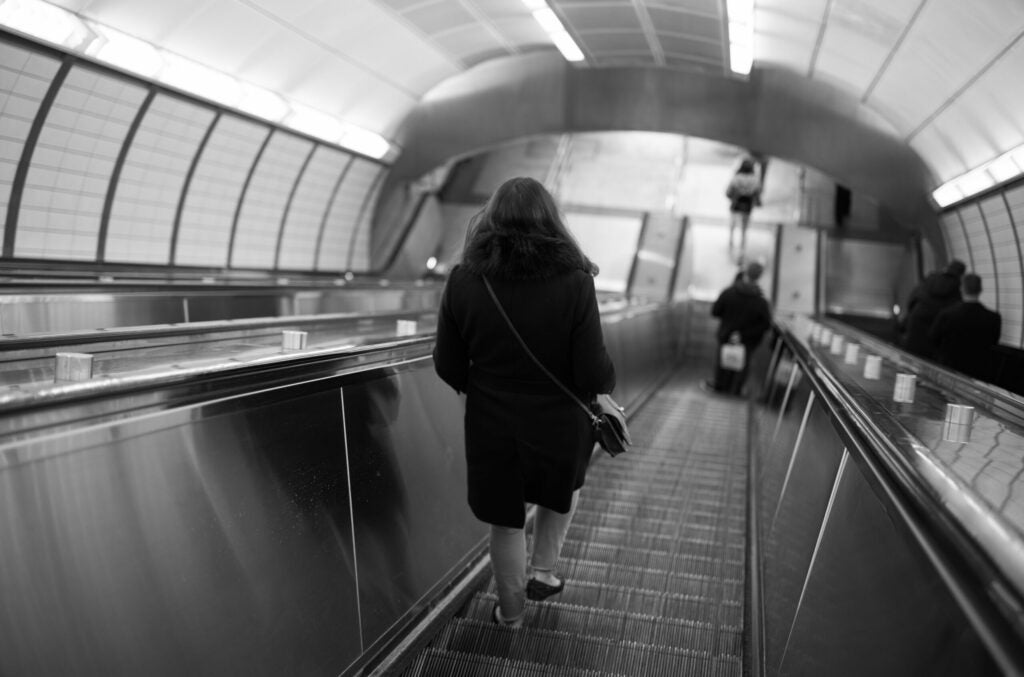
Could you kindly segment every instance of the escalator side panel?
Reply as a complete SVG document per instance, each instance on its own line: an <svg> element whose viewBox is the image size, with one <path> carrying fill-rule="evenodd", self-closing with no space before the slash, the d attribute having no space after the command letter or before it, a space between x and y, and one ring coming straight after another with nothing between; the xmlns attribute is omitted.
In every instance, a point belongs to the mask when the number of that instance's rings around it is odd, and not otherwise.
<svg viewBox="0 0 1024 677"><path fill-rule="evenodd" d="M819 528L824 518L843 450L842 442L831 426L827 415L812 403L806 426L790 458L775 513L764 515L766 538L762 545L764 560L764 587L766 626L766 663L770 673L780 665L803 590L804 579L814 552Z"/></svg>
<svg viewBox="0 0 1024 677"><path fill-rule="evenodd" d="M5 600L0 611L0 632L7 639L0 660L0 674L165 675L294 674L297 660L303 671L338 671L360 655L358 634L337 633L336 627L358 627L351 530L338 391L336 387L269 400L258 395L65 433L3 449L5 458L39 458L9 465L0 472L0 536L4 554L0 577Z"/></svg>
<svg viewBox="0 0 1024 677"><path fill-rule="evenodd" d="M943 676L1001 674L938 576L917 550L913 550L880 504L856 463L846 462L843 467L818 547L780 668L780 675L827 674L836 677L871 675L924 675Z"/></svg>
<svg viewBox="0 0 1024 677"><path fill-rule="evenodd" d="M456 394L434 375L431 362L424 361L393 372L371 372L344 385L345 424L349 450L352 498L364 651L383 638L387 640L394 625L422 610L425 597L439 581L450 578L461 554L474 552L487 534L482 524L475 520L465 505L466 475L460 401Z"/></svg>

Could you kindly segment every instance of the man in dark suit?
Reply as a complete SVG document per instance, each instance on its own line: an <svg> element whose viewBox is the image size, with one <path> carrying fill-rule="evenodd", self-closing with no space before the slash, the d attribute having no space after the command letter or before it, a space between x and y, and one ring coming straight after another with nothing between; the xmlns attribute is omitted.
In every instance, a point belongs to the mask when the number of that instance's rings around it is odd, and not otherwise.
<svg viewBox="0 0 1024 677"><path fill-rule="evenodd" d="M1001 315L988 309L979 300L982 289L980 276L970 273L963 276L961 288L963 301L940 312L936 317L929 332L929 339L935 347L935 359L942 364L979 380L990 381L993 375L991 371L993 362L992 350L998 343L1001 333Z"/></svg>

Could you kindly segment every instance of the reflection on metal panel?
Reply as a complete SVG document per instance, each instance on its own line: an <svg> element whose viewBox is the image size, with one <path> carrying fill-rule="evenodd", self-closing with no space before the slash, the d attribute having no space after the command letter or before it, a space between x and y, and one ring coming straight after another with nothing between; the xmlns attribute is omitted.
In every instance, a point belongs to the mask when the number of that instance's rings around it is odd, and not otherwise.
<svg viewBox="0 0 1024 677"><path fill-rule="evenodd" d="M55 452L46 459L7 467L0 475L4 509L0 513L0 533L4 554L0 585L5 592L0 618L5 645L0 664L2 674L120 674L183 675L337 673L359 656L358 641L336 628L353 627L355 591L341 425L335 388L310 393L297 389L271 397L256 395L65 434L3 450L5 454Z"/></svg>
<svg viewBox="0 0 1024 677"><path fill-rule="evenodd" d="M760 487L761 509L763 517L762 522L766 530L770 524L768 517L776 514L787 472L804 419L811 393L810 386L805 381L794 379L794 387L788 393L788 397L784 397L785 407L778 411L772 410L773 415L762 430L761 446L762 450L760 464L761 470Z"/></svg>
<svg viewBox="0 0 1024 677"><path fill-rule="evenodd" d="M913 249L905 243L892 243L842 238L829 238L826 245L825 271L826 275L825 302L828 312L888 318L892 316L894 304L903 303L898 290L912 286L907 279L916 279L916 259Z"/></svg>
<svg viewBox="0 0 1024 677"><path fill-rule="evenodd" d="M768 530L764 548L764 576L766 631L766 663L772 674L780 666L818 533L841 457L843 446L821 406L812 406L798 449L793 449L796 458L788 474L787 488L780 496L775 519Z"/></svg>
<svg viewBox="0 0 1024 677"><path fill-rule="evenodd" d="M827 522L823 525L820 542L812 568L808 571L806 588L792 628L791 639L778 673L784 675L828 675L838 677L873 675L994 675L1000 673L937 574L927 566L893 523L855 463L848 463L839 479Z"/></svg>
<svg viewBox="0 0 1024 677"><path fill-rule="evenodd" d="M408 310L436 310L443 288L439 285L425 285L421 287L396 287L367 289L349 288L320 289L284 288L260 290L129 292L17 294L0 297L0 334L23 336L46 333L50 334L167 324L351 312L366 313Z"/></svg>
<svg viewBox="0 0 1024 677"><path fill-rule="evenodd" d="M473 552L486 535L485 528L470 515L464 496L465 471L460 402L456 394L434 375L430 361L392 373L371 373L345 386L345 425L348 444L364 651L407 615L421 610L432 587L452 574L461 554Z"/></svg>
<svg viewBox="0 0 1024 677"><path fill-rule="evenodd" d="M380 647L400 633L479 552L485 533L466 506L462 414L459 398L435 376L426 341L389 359L338 358L139 392L75 401L4 420L8 427L0 441L0 563L0 636L7 638L0 656L0 674L262 675L355 674ZM661 380L677 349L679 309L626 309L604 316L605 337L620 373L619 402L632 405Z"/></svg>
<svg viewBox="0 0 1024 677"><path fill-rule="evenodd" d="M633 298L642 299L654 302L670 300L671 291L670 286L675 268L679 239L683 232L683 220L668 213L648 213L642 242L636 256L636 261L630 292Z"/></svg>
<svg viewBox="0 0 1024 677"><path fill-rule="evenodd" d="M566 225L580 244L585 254L599 266L601 272L595 279L595 286L599 291L620 292L626 291L630 271L639 242L644 217L640 213L630 214L599 213L567 210L565 215Z"/></svg>

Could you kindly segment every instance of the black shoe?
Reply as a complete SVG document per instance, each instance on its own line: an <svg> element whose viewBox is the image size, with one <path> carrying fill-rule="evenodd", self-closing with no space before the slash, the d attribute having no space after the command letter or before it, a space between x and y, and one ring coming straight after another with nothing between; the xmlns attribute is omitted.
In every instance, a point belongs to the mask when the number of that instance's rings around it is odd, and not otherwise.
<svg viewBox="0 0 1024 677"><path fill-rule="evenodd" d="M526 588L527 598L534 601L540 601L559 593L564 589L565 581L561 579L557 586L548 584L536 579L531 578L528 582Z"/></svg>
<svg viewBox="0 0 1024 677"><path fill-rule="evenodd" d="M500 626L514 629L522 626L525 615L525 611L517 618L511 621L507 620L500 616L500 606L496 603L492 611L492 621L496 624Z"/></svg>
<svg viewBox="0 0 1024 677"><path fill-rule="evenodd" d="M718 394L719 392L711 381L707 380L702 380L699 385L700 389L705 392Z"/></svg>

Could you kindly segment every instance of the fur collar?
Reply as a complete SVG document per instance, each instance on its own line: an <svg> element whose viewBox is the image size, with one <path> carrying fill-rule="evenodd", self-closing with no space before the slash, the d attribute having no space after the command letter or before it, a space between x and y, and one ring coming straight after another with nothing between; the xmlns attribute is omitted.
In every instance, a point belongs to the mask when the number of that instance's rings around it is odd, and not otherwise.
<svg viewBox="0 0 1024 677"><path fill-rule="evenodd" d="M462 265L464 269L475 274L489 276L501 279L522 280L546 279L575 270L587 271L587 262L581 261L579 255L565 242L542 234L503 230L480 233L472 240L463 257Z"/></svg>

